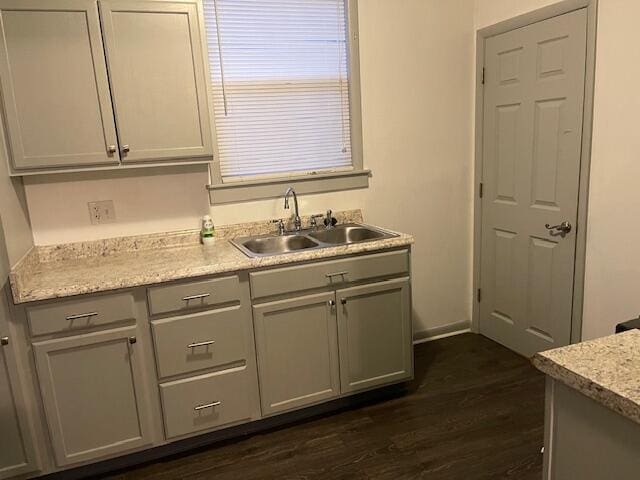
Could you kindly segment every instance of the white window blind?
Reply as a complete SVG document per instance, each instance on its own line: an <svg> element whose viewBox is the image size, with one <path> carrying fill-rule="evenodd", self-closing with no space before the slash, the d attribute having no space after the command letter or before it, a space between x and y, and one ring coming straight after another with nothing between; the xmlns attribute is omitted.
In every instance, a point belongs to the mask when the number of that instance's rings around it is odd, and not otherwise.
<svg viewBox="0 0 640 480"><path fill-rule="evenodd" d="M238 181L250 179L352 169L350 125L348 36L346 0L203 0L213 93L220 171L223 181Z"/></svg>

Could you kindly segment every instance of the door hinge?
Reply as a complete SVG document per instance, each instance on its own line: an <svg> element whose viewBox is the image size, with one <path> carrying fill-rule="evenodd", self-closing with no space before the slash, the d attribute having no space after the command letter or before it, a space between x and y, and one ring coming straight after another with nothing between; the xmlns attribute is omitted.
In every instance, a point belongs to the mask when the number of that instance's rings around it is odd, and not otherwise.
<svg viewBox="0 0 640 480"><path fill-rule="evenodd" d="M481 82L483 86L485 83L485 67L483 67L482 70L482 77Z"/></svg>
<svg viewBox="0 0 640 480"><path fill-rule="evenodd" d="M479 187L479 198L483 198L483 184L484 183L480 182Z"/></svg>
<svg viewBox="0 0 640 480"><path fill-rule="evenodd" d="M477 301L478 303L481 302L481 298L482 298L481 294L481 290L479 287L477 290Z"/></svg>

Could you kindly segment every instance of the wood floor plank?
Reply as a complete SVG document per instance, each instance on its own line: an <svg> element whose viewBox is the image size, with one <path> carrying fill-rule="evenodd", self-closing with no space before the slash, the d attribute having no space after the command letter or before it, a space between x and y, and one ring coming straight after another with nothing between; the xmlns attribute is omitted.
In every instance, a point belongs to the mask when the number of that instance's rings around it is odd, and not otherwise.
<svg viewBox="0 0 640 480"><path fill-rule="evenodd" d="M544 404L544 378L526 359L479 335L465 334L415 346L415 380L410 384L406 395L381 402L304 421L294 425L245 437L104 477L110 480L254 480L273 479L310 480L342 479L359 480L401 480L418 479L441 480L491 480L498 479L537 480L541 478Z"/></svg>

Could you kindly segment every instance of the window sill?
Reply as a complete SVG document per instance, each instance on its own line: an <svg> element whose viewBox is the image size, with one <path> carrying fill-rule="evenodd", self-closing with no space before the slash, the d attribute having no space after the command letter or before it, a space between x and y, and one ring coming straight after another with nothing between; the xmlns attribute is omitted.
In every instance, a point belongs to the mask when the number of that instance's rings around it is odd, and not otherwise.
<svg viewBox="0 0 640 480"><path fill-rule="evenodd" d="M226 204L281 197L289 186L294 187L297 194L304 194L321 193L362 188L368 188L371 170L356 170L354 171L329 173L296 177L290 177L231 183L207 185L211 205Z"/></svg>

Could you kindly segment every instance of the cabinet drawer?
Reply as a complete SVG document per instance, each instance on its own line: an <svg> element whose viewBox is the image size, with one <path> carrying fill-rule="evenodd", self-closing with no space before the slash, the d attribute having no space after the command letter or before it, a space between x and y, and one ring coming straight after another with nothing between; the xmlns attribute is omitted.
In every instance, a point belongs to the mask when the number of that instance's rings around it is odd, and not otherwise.
<svg viewBox="0 0 640 480"><path fill-rule="evenodd" d="M245 343L244 318L247 313L246 309L239 305L219 310L201 312L181 317L152 321L152 328L155 346L159 378L196 371L246 359Z"/></svg>
<svg viewBox="0 0 640 480"><path fill-rule="evenodd" d="M198 308L204 308L239 300L240 293L238 275L229 277L210 279L194 282L152 287L147 289L150 315L154 315Z"/></svg>
<svg viewBox="0 0 640 480"><path fill-rule="evenodd" d="M27 307L26 311L31 333L34 336L60 332L79 330L136 319L133 294L129 292L116 294L75 299Z"/></svg>
<svg viewBox="0 0 640 480"><path fill-rule="evenodd" d="M166 437L169 439L250 419L252 398L249 392L253 391L249 386L250 376L246 366L161 384L160 386Z"/></svg>
<svg viewBox="0 0 640 480"><path fill-rule="evenodd" d="M379 277L402 274L409 272L409 260L408 251L402 250L368 255L324 262L255 272L251 273L250 277L252 298L258 298L298 291L337 285Z"/></svg>

